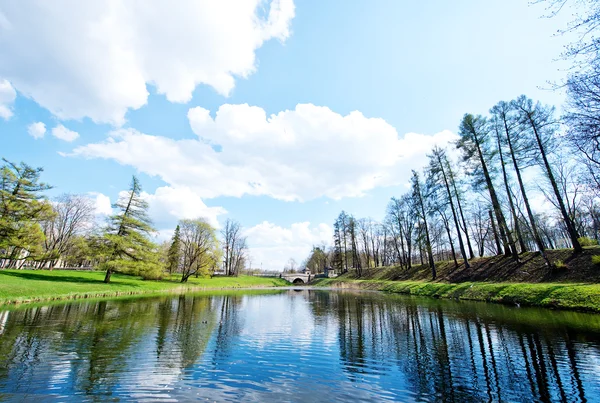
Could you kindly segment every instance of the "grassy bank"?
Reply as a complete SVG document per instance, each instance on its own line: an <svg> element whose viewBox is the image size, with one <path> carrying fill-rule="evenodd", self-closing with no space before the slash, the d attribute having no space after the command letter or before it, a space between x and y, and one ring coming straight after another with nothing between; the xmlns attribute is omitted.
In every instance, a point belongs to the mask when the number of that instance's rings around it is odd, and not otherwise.
<svg viewBox="0 0 600 403"><path fill-rule="evenodd" d="M254 288L288 285L286 281L282 279L245 276L236 277L190 278L186 284L179 283L176 278L167 279L159 281L146 281L133 276L114 274L109 284L103 283L104 272L75 271L15 270L0 270L0 305L47 301L86 298L112 297L126 295L172 293L210 289Z"/></svg>
<svg viewBox="0 0 600 403"><path fill-rule="evenodd" d="M427 297L480 301L527 306L535 306L558 309L580 310L600 313L600 284L530 283L495 283L473 282L451 283L416 281L364 280L360 280L342 277L335 279L322 279L315 281L313 285L323 287L377 290L381 291Z"/></svg>

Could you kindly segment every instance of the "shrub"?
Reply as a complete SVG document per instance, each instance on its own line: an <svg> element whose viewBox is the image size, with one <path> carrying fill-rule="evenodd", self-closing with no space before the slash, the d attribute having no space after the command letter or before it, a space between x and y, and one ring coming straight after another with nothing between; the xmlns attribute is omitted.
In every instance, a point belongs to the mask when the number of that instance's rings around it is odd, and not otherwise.
<svg viewBox="0 0 600 403"><path fill-rule="evenodd" d="M555 268L560 269L566 269L567 267L567 265L561 260L556 260L554 263Z"/></svg>
<svg viewBox="0 0 600 403"><path fill-rule="evenodd" d="M577 239L581 245L581 246L586 247L593 246L597 246L598 244L598 240L587 237L581 237Z"/></svg>
<svg viewBox="0 0 600 403"><path fill-rule="evenodd" d="M596 256L592 256L592 263L596 265L600 265L600 255L594 255Z"/></svg>

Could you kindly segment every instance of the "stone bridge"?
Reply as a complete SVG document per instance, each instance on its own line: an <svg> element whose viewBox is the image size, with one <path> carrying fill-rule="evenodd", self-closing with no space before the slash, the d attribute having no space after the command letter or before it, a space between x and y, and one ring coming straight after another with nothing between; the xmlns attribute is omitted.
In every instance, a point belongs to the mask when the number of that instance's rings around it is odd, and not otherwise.
<svg viewBox="0 0 600 403"><path fill-rule="evenodd" d="M307 283L315 277L309 273L281 273L280 277L294 284L303 284Z"/></svg>

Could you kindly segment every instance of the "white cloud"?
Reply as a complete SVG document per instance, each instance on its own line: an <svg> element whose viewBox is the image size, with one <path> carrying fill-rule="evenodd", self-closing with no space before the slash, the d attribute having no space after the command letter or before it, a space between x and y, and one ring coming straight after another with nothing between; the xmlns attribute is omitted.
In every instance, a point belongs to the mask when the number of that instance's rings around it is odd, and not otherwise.
<svg viewBox="0 0 600 403"><path fill-rule="evenodd" d="M107 216L112 214L113 212L110 199L109 197L101 193L95 192L90 192L90 195L94 197L95 211L97 215L102 215Z"/></svg>
<svg viewBox="0 0 600 403"><path fill-rule="evenodd" d="M98 0L93 2L74 0L62 0L58 4L35 0L3 3L0 13L0 75L10 80L14 87L62 119L77 119L88 116L94 121L122 125L128 108L138 109L146 103L148 95L147 84L153 85L172 102L189 102L196 85L203 84L211 86L220 94L228 95L234 86L236 77L248 77L256 68L255 52L264 42L274 38L283 41L290 36L290 25L295 13L294 0L271 0L266 5L264 0L179 0L176 7L169 0L133 1ZM266 16L263 11L266 6L269 11Z"/></svg>
<svg viewBox="0 0 600 403"><path fill-rule="evenodd" d="M204 218L213 226L218 227L218 216L227 212L223 207L208 207L197 194L187 187L172 187L166 186L157 188L154 194L150 194L146 192L142 192L142 197L148 202L150 207L149 212L150 216L156 221L169 217L180 219L187 219Z"/></svg>
<svg viewBox="0 0 600 403"><path fill-rule="evenodd" d="M330 244L333 234L333 229L328 225L323 223L316 225L312 225L308 222L295 223L288 227L282 227L266 221L253 227L247 229L243 232L248 238L250 256L252 257L252 266L256 268L262 267L265 270L282 270L290 258L294 258L299 266L308 255L313 245L318 245L323 242Z"/></svg>
<svg viewBox="0 0 600 403"><path fill-rule="evenodd" d="M27 129L30 136L31 135L33 138L38 139L43 138L46 132L46 125L42 122L37 122L29 125Z"/></svg>
<svg viewBox="0 0 600 403"><path fill-rule="evenodd" d="M53 136L59 139L69 142L76 140L79 136L80 135L76 132L68 129L66 127L61 124L58 125L51 130Z"/></svg>
<svg viewBox="0 0 600 403"><path fill-rule="evenodd" d="M365 117L358 111L342 116L325 107L304 104L268 117L262 108L245 105L225 105L220 107L214 120L208 111L200 107L189 109L188 116L191 126L201 139L176 140L144 134L131 129L115 130L107 141L79 147L72 154L92 158L114 159L122 164L130 165L147 174L159 177L173 187L188 187L201 198L212 198L220 196L264 195L283 200L308 200L324 196L334 199L360 196L377 187L401 184L409 180L411 168L421 168L426 162L425 156L435 144L443 146L456 139L456 135L448 131L430 135L410 133L401 138L393 127L382 119ZM220 151L215 151L211 145L220 145Z"/></svg>
<svg viewBox="0 0 600 403"><path fill-rule="evenodd" d="M12 107L13 102L16 98L16 92L11 83L4 79L0 79L0 118L7 119L13 116Z"/></svg>

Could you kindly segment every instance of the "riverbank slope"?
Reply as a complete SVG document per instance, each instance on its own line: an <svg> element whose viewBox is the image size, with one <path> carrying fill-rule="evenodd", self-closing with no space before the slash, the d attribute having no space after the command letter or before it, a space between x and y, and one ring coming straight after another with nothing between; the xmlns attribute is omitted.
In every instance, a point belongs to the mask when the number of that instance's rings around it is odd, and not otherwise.
<svg viewBox="0 0 600 403"><path fill-rule="evenodd" d="M234 277L191 278L185 284L179 283L176 278L162 280L158 281L144 280L138 277L118 274L113 275L109 284L103 282L105 272L96 271L36 270L0 270L0 305L86 298L114 297L128 295L172 293L213 289L259 288L288 285L287 281L276 278L270 278L246 276Z"/></svg>
<svg viewBox="0 0 600 403"><path fill-rule="evenodd" d="M551 270L547 269L539 253L525 253L520 256L520 263L503 256L474 259L468 269L461 261L458 267L452 262L443 262L436 265L438 275L436 281L431 281L431 270L425 265L417 265L410 269L397 267L372 268L364 270L361 278L354 272L350 272L333 279L319 279L310 284L321 287L365 289L432 297L494 302L507 304L600 312L600 265L593 263L593 256L600 256L600 248L591 248L578 255L569 250L561 250L549 251L549 257L558 267Z"/></svg>

